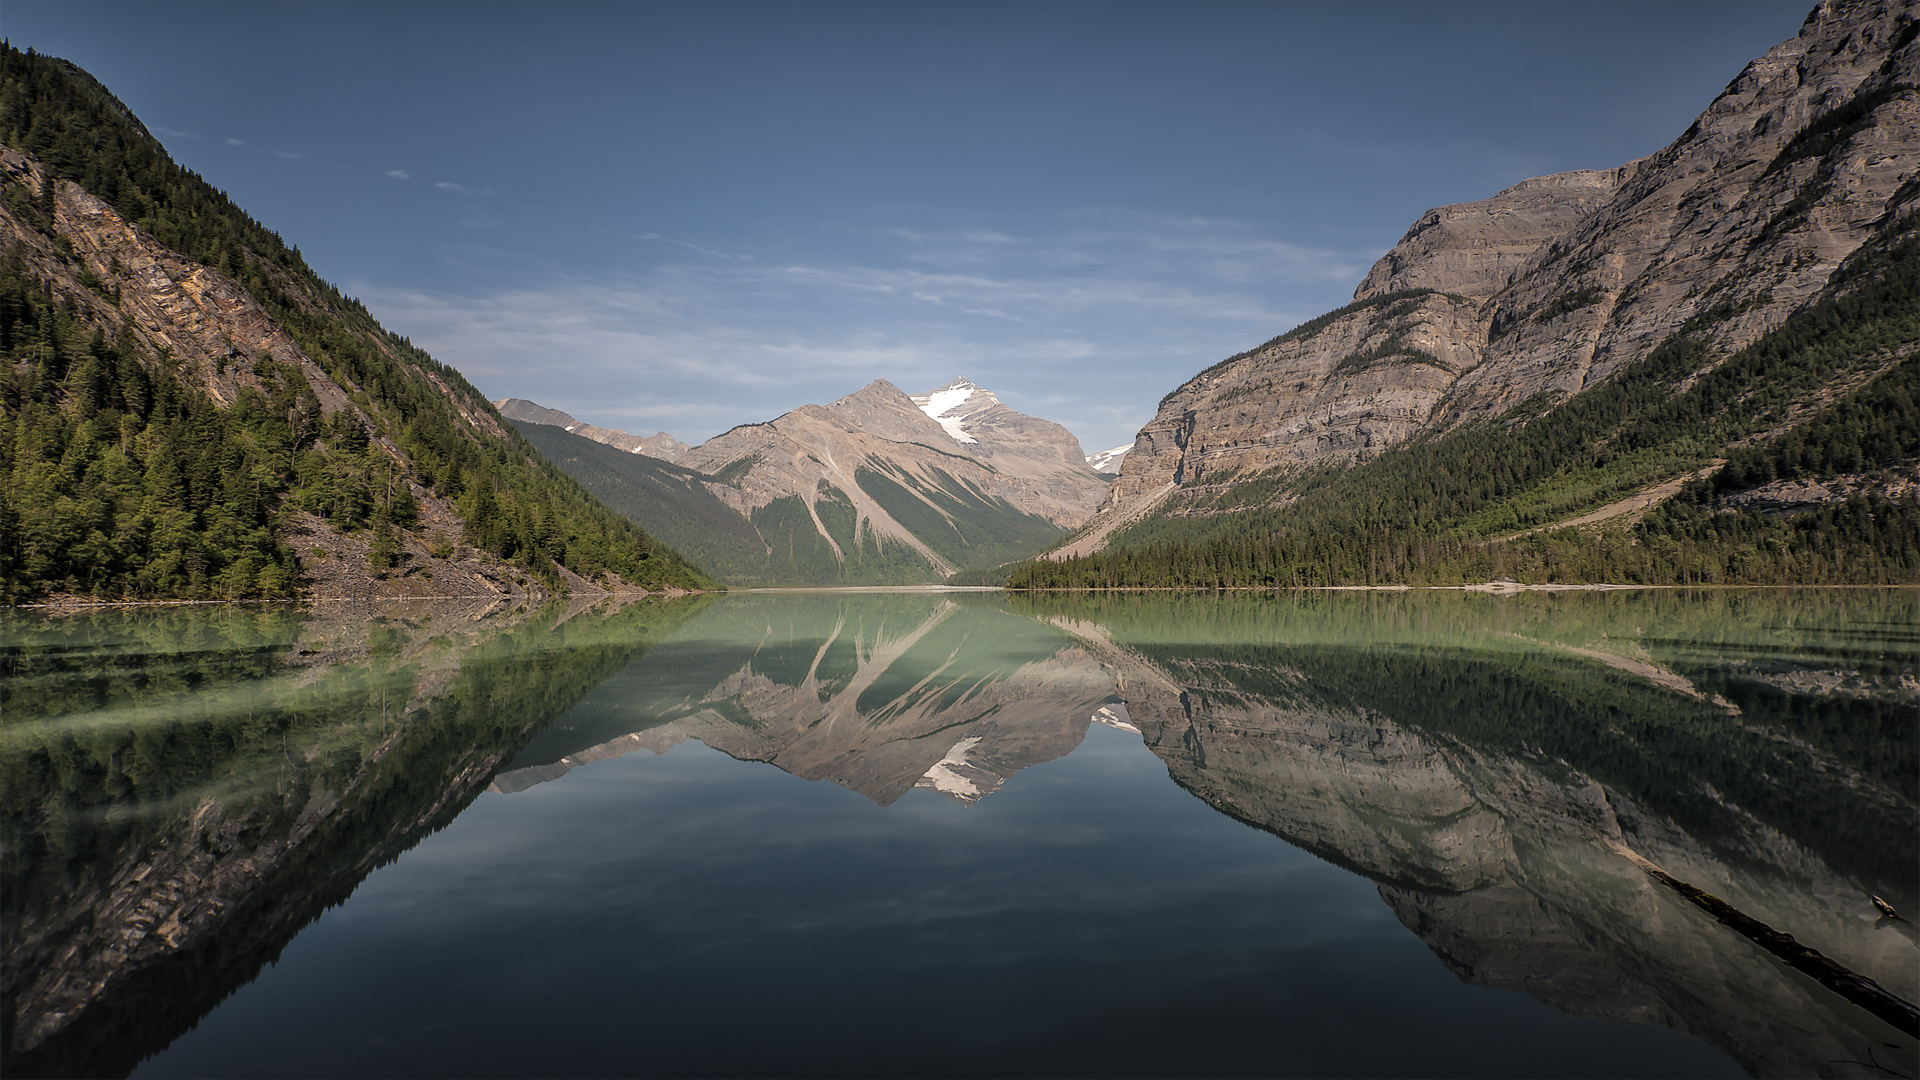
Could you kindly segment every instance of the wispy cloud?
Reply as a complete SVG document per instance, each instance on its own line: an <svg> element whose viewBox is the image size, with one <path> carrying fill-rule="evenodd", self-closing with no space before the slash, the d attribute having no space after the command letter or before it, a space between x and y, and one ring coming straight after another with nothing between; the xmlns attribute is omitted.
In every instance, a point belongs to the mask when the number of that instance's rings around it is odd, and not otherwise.
<svg viewBox="0 0 1920 1080"><path fill-rule="evenodd" d="M1235 222L1091 210L1015 228L881 229L854 236L840 259L809 258L776 264L656 233L636 234L660 260L642 273L542 271L538 285L467 295L372 288L359 290L380 319L462 370L491 396L527 397L602 425L667 430L684 439L704 439L738 423L768 419L802 403L833 400L878 377L917 392L966 373L1017 407L1062 422L1094 450L1129 442L1160 396L1198 369L1337 305L1366 263L1352 254L1303 247Z"/></svg>
<svg viewBox="0 0 1920 1080"><path fill-rule="evenodd" d="M204 140L204 136L188 131L168 128L157 124L152 126L151 130L165 136L198 140Z"/></svg>
<svg viewBox="0 0 1920 1080"><path fill-rule="evenodd" d="M309 154L302 152L295 152L280 150L274 150L274 155L283 159L292 160L304 160L308 158Z"/></svg>
<svg viewBox="0 0 1920 1080"><path fill-rule="evenodd" d="M229 137L224 140L229 146L243 146L247 145L245 140L234 137Z"/></svg>
<svg viewBox="0 0 1920 1080"><path fill-rule="evenodd" d="M401 180L407 180L411 179L410 173L403 169L393 169L385 172L384 175L391 178Z"/></svg>
<svg viewBox="0 0 1920 1080"><path fill-rule="evenodd" d="M461 194L472 194L472 189L457 183L443 180L435 183L434 187L440 189L452 191Z"/></svg>
<svg viewBox="0 0 1920 1080"><path fill-rule="evenodd" d="M656 233L648 233L638 234L638 239L661 242L685 248L710 257L727 260L754 262L754 256L741 254L730 254L685 241L669 238Z"/></svg>

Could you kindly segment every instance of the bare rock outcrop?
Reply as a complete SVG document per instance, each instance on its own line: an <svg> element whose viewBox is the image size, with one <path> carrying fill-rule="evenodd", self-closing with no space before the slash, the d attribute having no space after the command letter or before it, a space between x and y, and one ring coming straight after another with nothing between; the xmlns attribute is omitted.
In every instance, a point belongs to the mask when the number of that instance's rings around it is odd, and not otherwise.
<svg viewBox="0 0 1920 1080"><path fill-rule="evenodd" d="M1631 175L1641 163L1635 162L1610 171L1581 170L1527 179L1486 200L1434 208L1415 223L1396 246L1376 262L1353 296L1357 301L1393 292L1426 289L1479 299L1499 293L1543 244L1566 235L1613 196L1625 176Z"/></svg>

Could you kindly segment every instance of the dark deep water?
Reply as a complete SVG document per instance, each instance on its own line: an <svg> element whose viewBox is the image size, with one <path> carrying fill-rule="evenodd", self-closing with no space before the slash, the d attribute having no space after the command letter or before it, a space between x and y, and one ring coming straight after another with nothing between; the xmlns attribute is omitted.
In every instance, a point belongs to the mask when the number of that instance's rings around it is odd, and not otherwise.
<svg viewBox="0 0 1920 1080"><path fill-rule="evenodd" d="M1920 915L1920 592L1856 590L1478 596L1453 593L1014 597L991 594L760 594L544 611L443 607L0 616L6 1074L143 1076L638 1075L1915 1076L1916 1038L1799 972L1648 875L1635 857L1720 898L1908 1002L1920 999L1920 935L1870 902Z"/></svg>

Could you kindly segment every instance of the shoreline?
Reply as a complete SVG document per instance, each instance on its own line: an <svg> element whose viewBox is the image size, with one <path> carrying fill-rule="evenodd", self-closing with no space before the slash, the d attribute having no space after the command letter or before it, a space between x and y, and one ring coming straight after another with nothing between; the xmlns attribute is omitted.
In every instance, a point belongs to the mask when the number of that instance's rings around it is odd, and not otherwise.
<svg viewBox="0 0 1920 1080"><path fill-rule="evenodd" d="M1920 589L1920 582L1899 584L1657 584L1571 583L1525 584L1509 580L1455 585L1228 586L1163 586L1012 589L1002 586L963 586L936 584L868 586L784 586L685 591L611 590L587 598L579 594L550 594L542 603L558 599L657 598L669 600L692 596L787 594L939 594L954 593L1057 594L1080 593L1162 593L1457 592L1501 596L1529 593L1650 591L1657 590L1875 590ZM234 606L351 604L365 606L401 603L428 603L485 600L528 601L528 595L474 593L412 596L338 596L227 600L58 600L0 606L0 610L80 613L92 610L200 606Z"/></svg>
<svg viewBox="0 0 1920 1080"><path fill-rule="evenodd" d="M671 599L700 595L723 595L730 590L670 590L621 589L617 590L598 590L593 594L570 593L550 593L539 599L526 593L465 593L461 594L326 596L238 599L60 600L0 605L0 611L13 610L63 611L77 612L111 608L180 607L187 606L244 606L326 604L352 604L368 606L408 603L430 603L480 600L525 602L533 599L541 603L564 599L603 599L619 597L637 598L648 597Z"/></svg>

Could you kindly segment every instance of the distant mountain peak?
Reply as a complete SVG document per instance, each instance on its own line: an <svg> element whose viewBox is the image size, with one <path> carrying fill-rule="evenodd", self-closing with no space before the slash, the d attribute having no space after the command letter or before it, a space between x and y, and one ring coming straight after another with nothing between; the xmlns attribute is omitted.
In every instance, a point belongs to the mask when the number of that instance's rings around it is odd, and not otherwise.
<svg viewBox="0 0 1920 1080"><path fill-rule="evenodd" d="M1086 457L1086 464L1097 473L1110 474L1118 474L1122 460L1129 451L1133 449L1133 443L1127 443Z"/></svg>
<svg viewBox="0 0 1920 1080"><path fill-rule="evenodd" d="M980 441L967 427L965 420L1002 404L994 394L963 376L956 378L926 394L912 395L910 400L939 425L954 441L964 444L976 444Z"/></svg>
<svg viewBox="0 0 1920 1080"><path fill-rule="evenodd" d="M637 436L619 429L606 429L581 421L562 411L548 408L524 399L506 398L492 402L502 416L510 420L562 428L568 432L630 453L639 454L672 462L683 456L690 448L667 433L659 432L650 437Z"/></svg>

